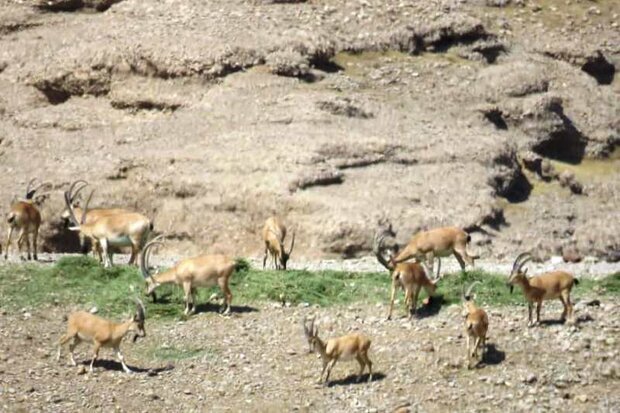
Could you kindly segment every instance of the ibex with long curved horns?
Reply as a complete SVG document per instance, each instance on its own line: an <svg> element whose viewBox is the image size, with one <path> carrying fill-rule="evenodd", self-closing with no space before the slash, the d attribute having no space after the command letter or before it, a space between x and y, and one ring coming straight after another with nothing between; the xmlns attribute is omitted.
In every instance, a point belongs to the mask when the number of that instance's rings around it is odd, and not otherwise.
<svg viewBox="0 0 620 413"><path fill-rule="evenodd" d="M81 220L83 215L84 210L77 204L77 198L81 190L88 186L87 182L83 180L78 180L72 183L68 191L69 196L69 200L73 208L74 213L77 220ZM84 222L88 225L92 224L102 217L117 214L131 213L132 211L120 208L90 208ZM80 240L80 244L83 248L83 252L86 253L84 249L85 245L85 238L89 238L91 242L93 251L98 257L100 262L103 263L103 257L101 247L98 241L92 237L88 237L82 232L79 233ZM71 212L69 208L65 208L61 216L63 220L71 222ZM111 255L112 251L108 251Z"/></svg>
<svg viewBox="0 0 620 413"><path fill-rule="evenodd" d="M413 236L409 242L392 260L393 264L397 264L408 260L414 258L419 262L427 262L432 269L434 257L445 257L453 254L459 263L460 267L464 272L466 263L473 267L474 261L479 256L470 255L467 250L467 245L471 239L470 235L460 228L454 227L443 227L419 232Z"/></svg>
<svg viewBox="0 0 620 413"><path fill-rule="evenodd" d="M218 254L212 255L203 255L182 260L171 268L161 273L152 274L149 269L150 249L156 245L161 245L161 235L146 244L142 251L140 262L140 268L147 285L147 294L152 295L161 284L175 284L183 288L185 295L185 314L188 315L195 311L195 296L197 287L209 287L217 284L221 289L225 299L224 315L229 314L231 310L232 294L229 287L229 280L235 269L235 260L230 257Z"/></svg>
<svg viewBox="0 0 620 413"><path fill-rule="evenodd" d="M384 237L376 233L373 243L373 251L379 263L391 272L392 282L390 305L387 320L391 319L396 292L398 288L402 288L405 292L405 306L407 307L410 318L414 317L416 310L418 296L422 288L425 289L430 299L435 293L438 281L441 279L440 271L441 267L441 260L439 259L437 272L434 278L429 277L429 273L424 266L416 262L405 262L394 265L390 260L385 258L383 243Z"/></svg>
<svg viewBox="0 0 620 413"><path fill-rule="evenodd" d="M4 257L8 258L10 244L13 231L19 228L18 249L21 252L22 245L25 241L27 248L27 260L33 259L37 261L37 247L38 233L41 222L41 215L39 210L34 203L34 196L39 189L48 184L44 183L34 186L36 178L29 181L24 199L16 202L11 206L10 211L7 217L7 222L9 226ZM32 239L33 255L31 255L31 247L30 236Z"/></svg>
<svg viewBox="0 0 620 413"><path fill-rule="evenodd" d="M471 360L477 358L482 359L486 348L486 337L489 323L487 314L483 309L478 307L474 302L475 298L472 294L473 287L480 282L476 281L471 284L467 290L462 292L463 314L465 318L465 331L467 339L468 368L471 364ZM475 340L473 350L471 350L471 339ZM480 349L481 354L477 355Z"/></svg>
<svg viewBox="0 0 620 413"><path fill-rule="evenodd" d="M71 202L70 194L65 192L65 203L70 213L74 226L69 229L79 231L85 236L92 238L100 244L103 255L104 266L108 267L112 266L112 258L111 247L122 247L131 246L132 250L129 264L134 264L137 256L153 228L150 220L142 214L131 212L120 213L102 216L94 222L88 223L88 217L89 213L88 206L94 192L92 191L87 201L80 219L77 218L76 210Z"/></svg>
<svg viewBox="0 0 620 413"><path fill-rule="evenodd" d="M265 268L268 255L271 255L274 265L277 270L281 269L286 270L287 263L294 247L295 239L295 232L293 232L290 247L287 253L285 249L284 242L287 232L285 225L276 217L269 217L265 223L262 232L262 237L265 244L265 250L263 262L263 268Z"/></svg>
<svg viewBox="0 0 620 413"><path fill-rule="evenodd" d="M522 289L528 304L528 327L540 323L540 313L543 301L558 298L562 303L564 308L561 318L562 322L568 320L572 321L573 311L573 307L570 298L570 293L574 285L580 283L572 274L562 271L556 271L548 272L532 277L527 277L527 268L523 270L524 265L532 258L530 253L521 253L515 260L508 280L508 284L512 293L514 285L519 285ZM536 303L536 322L532 322L532 312L534 303Z"/></svg>

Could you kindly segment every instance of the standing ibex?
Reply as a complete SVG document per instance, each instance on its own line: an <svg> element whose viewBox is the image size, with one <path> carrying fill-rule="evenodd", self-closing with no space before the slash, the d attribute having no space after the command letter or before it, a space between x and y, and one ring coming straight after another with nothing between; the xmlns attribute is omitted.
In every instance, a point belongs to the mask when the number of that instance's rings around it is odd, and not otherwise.
<svg viewBox="0 0 620 413"><path fill-rule="evenodd" d="M185 314L188 315L195 311L195 296L197 287L208 287L218 284L225 297L224 315L229 314L233 297L229 287L229 280L235 269L235 260L225 255L204 255L185 259L166 271L154 275L149 272L150 249L157 244L161 245L160 236L147 243L142 251L140 262L140 268L147 285L147 294L152 295L156 288L163 284L175 284L183 288L185 295Z"/></svg>
<svg viewBox="0 0 620 413"><path fill-rule="evenodd" d="M100 245L103 255L105 267L112 267L112 258L111 247L120 247L131 246L132 250L129 264L134 264L137 256L148 237L153 227L151 221L142 214L131 212L120 213L102 216L94 222L89 223L87 218L89 214L88 205L94 191L92 191L87 201L80 219L78 220L75 209L71 202L70 194L65 192L65 203L70 213L71 219L75 226L69 229L79 231L85 236L92 238Z"/></svg>
<svg viewBox="0 0 620 413"><path fill-rule="evenodd" d="M265 250L263 262L263 269L265 267L268 255L271 255L274 265L277 270L281 269L286 270L287 262L292 252L295 241L295 232L293 232L290 247L287 253L284 247L284 240L286 236L287 230L283 223L276 217L269 217L266 221L262 230L262 237L265 244Z"/></svg>
<svg viewBox="0 0 620 413"><path fill-rule="evenodd" d="M570 293L574 285L580 282L569 273L561 271L556 271L544 273L540 275L532 277L527 277L527 268L523 270L524 265L532 258L530 253L523 253L518 255L514 263L508 280L508 284L512 293L514 285L520 285L528 303L528 327L540 323L540 312L543 300L547 300L559 298L563 305L564 309L561 317L561 321L566 321L567 317L572 323L573 307L570 300ZM534 303L536 303L536 322L532 323L532 312Z"/></svg>
<svg viewBox="0 0 620 413"><path fill-rule="evenodd" d="M137 332L133 339L134 343L138 337L143 337L146 335L144 327L145 317L145 310L141 300L137 300L136 313L124 322L120 323L107 320L87 312L83 311L72 313L68 318L67 333L60 338L58 346L57 360L60 361L62 346L72 339L69 345L70 358L72 365L77 366L73 353L76 346L82 341L92 342L94 346L93 349L93 356L90 365L90 370L92 373L94 363L98 356L99 351L101 347L105 347L112 348L122 365L125 372L130 373L132 372L124 362L124 358L120 350L120 345L123 338L131 331Z"/></svg>
<svg viewBox="0 0 620 413"><path fill-rule="evenodd" d="M79 180L72 183L68 191L70 203L71 203L76 218L81 221L83 214L83 209L77 204L76 200L78 195L81 190L88 186L87 182L83 180ZM119 208L90 208L84 222L88 225L92 224L100 218L104 216L113 215L123 213L132 213L128 210ZM98 257L100 262L103 263L103 256L99 242L95 239L91 237L86 237L84 233L80 232L79 236L81 245L85 254L85 238L89 238L91 242L93 251ZM66 207L61 216L61 218L66 221L71 221L71 211Z"/></svg>
<svg viewBox="0 0 620 413"><path fill-rule="evenodd" d="M488 329L488 317L485 311L477 306L474 301L476 297L471 294L473 287L480 281L476 281L470 285L466 293L462 292L463 311L462 314L465 318L465 331L467 339L467 346L468 368L471 364L471 360L477 358L482 359L486 348L486 337ZM474 347L471 351L471 339L474 339ZM481 352L480 356L478 355L479 349Z"/></svg>
<svg viewBox="0 0 620 413"><path fill-rule="evenodd" d="M27 186L25 198L13 204L8 215L7 220L9 226L4 257L8 259L9 250L12 234L15 229L19 229L19 237L17 243L20 253L23 242L26 242L28 260L32 259L37 260L37 245L38 233L41 222L41 216L39 210L34 203L34 196L37 190L47 184L43 183L33 188L36 179L31 179ZM31 257L31 247L30 236L32 236L33 255Z"/></svg>
<svg viewBox="0 0 620 413"><path fill-rule="evenodd" d="M405 291L405 305L408 310L410 319L414 317L416 310L418 296L422 288L425 289L430 299L435 293L438 281L441 279L440 271L441 261L439 257L437 273L434 279L429 278L426 269L420 264L416 262L404 262L395 265L384 257L384 252L383 241L384 237L376 233L373 244L373 251L379 263L391 272L392 280L392 285L389 311L387 319L391 319L396 292L399 287Z"/></svg>
<svg viewBox="0 0 620 413"><path fill-rule="evenodd" d="M360 334L354 333L339 337L330 339L325 342L318 337L318 328L314 324L314 319L312 319L310 325L306 325L306 319L303 320L304 333L311 348L312 348L320 354L323 364L322 371L318 383L322 382L323 375L327 369L324 383L327 384L332 369L338 360L346 361L356 359L360 365L360 371L358 377L358 382L362 379L362 375L367 365L369 372L369 377L368 382L372 381L372 363L368 355L369 348L371 344L370 339Z"/></svg>
<svg viewBox="0 0 620 413"><path fill-rule="evenodd" d="M467 245L471 239L470 235L461 229L454 227L443 227L426 231L422 231L413 236L405 248L398 253L392 260L393 264L401 263L410 259L414 258L419 262L427 261L432 269L434 257L445 257L453 254L457 259L462 270L465 271L465 264L474 265L474 260L479 256L470 255L467 251Z"/></svg>

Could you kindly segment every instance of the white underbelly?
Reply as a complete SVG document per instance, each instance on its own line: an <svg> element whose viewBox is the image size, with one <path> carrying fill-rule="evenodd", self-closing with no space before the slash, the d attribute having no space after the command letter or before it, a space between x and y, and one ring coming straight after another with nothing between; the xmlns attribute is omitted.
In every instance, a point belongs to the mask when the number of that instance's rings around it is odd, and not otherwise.
<svg viewBox="0 0 620 413"><path fill-rule="evenodd" d="M88 342L92 342L93 341L92 337L85 335L81 333L78 333L77 335L80 340Z"/></svg>
<svg viewBox="0 0 620 413"><path fill-rule="evenodd" d="M123 236L112 237L114 238L108 238L107 241L109 245L118 247L127 246L131 246L132 243L129 237L125 235L121 235Z"/></svg>

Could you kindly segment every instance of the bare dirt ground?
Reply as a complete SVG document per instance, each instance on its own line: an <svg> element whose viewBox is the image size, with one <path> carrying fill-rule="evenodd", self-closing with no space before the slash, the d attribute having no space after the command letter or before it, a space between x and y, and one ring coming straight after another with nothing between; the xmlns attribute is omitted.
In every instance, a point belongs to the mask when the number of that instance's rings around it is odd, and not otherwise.
<svg viewBox="0 0 620 413"><path fill-rule="evenodd" d="M561 311L559 303L546 304L543 309L543 326L526 328L526 308L487 308L490 316L489 348L484 362L476 368L467 370L464 355L465 343L459 306L426 310L413 322L402 317L402 307L398 306L395 320L384 321L387 309L385 303L371 303L326 309L307 307L284 308L276 304L237 303L236 311L228 318L218 316L210 305L185 322L147 321L147 336L132 345L129 339L122 345L126 360L138 373L127 375L108 351L102 351L93 374L84 373L82 367L70 367L65 356L59 364L55 359L55 342L64 331L63 308L25 309L17 313L3 312L0 321L0 410L9 412L60 411L236 411L280 412L285 411L383 412L407 405L414 411L616 411L620 405L619 382L620 302L616 299L595 303L577 294L576 327L554 323ZM372 382L356 383L357 363L343 362L336 365L328 388L317 384L321 364L315 355L307 354L307 346L302 332L301 319L316 314L323 338L357 330L372 338L371 353L375 375ZM88 363L89 349L83 345L77 351L79 362Z"/></svg>
<svg viewBox="0 0 620 413"><path fill-rule="evenodd" d="M73 178L87 178L97 190L93 205L133 207L153 218L157 231L167 234L169 252L221 251L237 255L256 254L261 248L257 232L265 218L275 212L298 231L297 254L309 258L365 254L377 226L392 223L401 243L421 228L455 224L473 232L474 247L482 256L500 258L528 248L544 259L552 255L592 256L611 261L619 260L618 210L620 191L620 160L616 147L620 140L618 63L620 59L619 3L612 0L575 0L560 6L551 1L407 0L396 2L373 0L318 0L287 3L260 0L80 1L66 0L24 1L0 0L0 204L7 206L33 176L53 182L53 191L43 203L43 248L48 251L75 250L75 239L67 235L58 216L63 207L61 192Z"/></svg>

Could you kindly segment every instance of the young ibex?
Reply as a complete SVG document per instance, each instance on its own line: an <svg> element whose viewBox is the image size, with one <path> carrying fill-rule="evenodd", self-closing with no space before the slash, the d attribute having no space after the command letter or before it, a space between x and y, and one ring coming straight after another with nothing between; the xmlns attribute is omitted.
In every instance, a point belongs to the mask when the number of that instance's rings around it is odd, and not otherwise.
<svg viewBox="0 0 620 413"><path fill-rule="evenodd" d="M295 232L293 232L290 247L287 253L285 249L284 242L287 232L285 225L276 217L269 217L266 221L262 230L262 237L265 244L265 250L263 262L263 268L265 268L268 255L271 255L274 265L277 270L281 269L286 270L287 262L292 252L295 241Z"/></svg>
<svg viewBox="0 0 620 413"><path fill-rule="evenodd" d="M559 298L564 307L561 320L573 322L573 307L570 300L570 293L574 285L580 282L569 273L561 271L548 272L537 276L531 277L527 277L527 268L523 270L524 265L532 258L530 253L523 253L518 255L514 263L509 277L508 284L512 293L514 285L520 285L528 303L528 326L532 326L540 322L540 312L543 300L547 300ZM532 311L534 303L536 303L536 323L532 322Z"/></svg>
<svg viewBox="0 0 620 413"><path fill-rule="evenodd" d="M224 295L225 300L224 315L229 314L231 310L232 294L229 287L229 280L235 269L235 260L225 255L204 255L185 259L166 271L154 275L149 272L150 249L157 244L161 245L160 236L147 243L142 252L140 262L140 268L147 285L147 294L152 295L158 286L165 284L175 284L183 288L185 295L185 315L195 312L195 296L197 287L209 287L217 284Z"/></svg>
<svg viewBox="0 0 620 413"><path fill-rule="evenodd" d="M460 228L452 227L443 227L426 231L422 231L413 236L405 248L398 253L392 260L393 264L397 264L408 260L414 258L419 262L427 262L432 269L434 257L445 257L453 254L456 258L462 270L465 271L465 264L474 265L474 260L480 257L471 255L467 251L467 245L471 239L470 235Z"/></svg>
<svg viewBox="0 0 620 413"><path fill-rule="evenodd" d="M90 370L92 373L94 363L98 356L99 351L101 347L112 348L122 365L125 372L130 373L132 372L125 363L124 358L120 350L120 344L124 337L131 331L135 331L136 333L133 338L134 343L138 337L145 337L146 333L144 328L145 316L145 310L141 301L137 299L136 313L124 322L120 323L107 320L87 312L83 311L72 313L68 318L67 333L60 338L58 345L57 361L60 361L62 346L72 339L69 345L70 359L73 366L77 365L73 353L74 349L80 342L84 341L93 343L93 356L90 365Z"/></svg>
<svg viewBox="0 0 620 413"><path fill-rule="evenodd" d="M70 201L77 220L81 221L83 214L83 210L77 203L77 197L81 190L88 186L87 182L83 180L79 180L72 183L68 191ZM85 219L85 222L88 226L92 224L100 218L104 216L127 213L131 213L131 211L120 208L92 208L88 210L88 214ZM86 237L84 233L79 232L80 244L85 254L85 238L89 238L91 242L93 252L98 256L100 263L104 262L101 248L99 242L95 239L90 237ZM61 213L61 218L66 221L71 222L71 211L67 208Z"/></svg>
<svg viewBox="0 0 620 413"><path fill-rule="evenodd" d="M132 250L129 264L135 264L136 258L141 249L153 228L151 221L142 214L132 212L120 213L103 216L91 223L88 223L88 216L90 212L87 207L94 191L92 191L87 201L80 219L78 220L75 208L72 204L70 194L65 192L65 203L70 213L70 216L75 226L70 228L71 230L80 231L84 236L92 238L100 245L103 255L105 267L112 267L112 256L111 247L120 247L131 246Z"/></svg>
<svg viewBox="0 0 620 413"><path fill-rule="evenodd" d="M488 329L488 317L485 311L477 306L474 301L476 297L471 294L473 287L480 281L476 281L470 285L466 293L462 293L463 310L462 314L465 318L465 331L467 339L467 347L468 367L473 359L482 359L486 348L486 337ZM473 350L471 350L471 339L475 340ZM482 352L478 355L479 350Z"/></svg>
<svg viewBox="0 0 620 413"><path fill-rule="evenodd" d="M338 360L349 360L356 359L360 365L360 371L358 377L358 382L361 381L365 366L368 366L369 374L368 382L372 381L372 363L368 355L368 352L371 342L368 338L360 334L354 333L339 337L330 339L325 342L320 339L318 335L318 328L314 324L314 318L308 326L305 318L303 321L304 333L308 341L310 347L314 349L321 357L323 363L323 367L319 379L319 383L323 383L323 375L327 369L324 383L327 384L332 369Z"/></svg>
<svg viewBox="0 0 620 413"><path fill-rule="evenodd" d="M379 263L392 272L392 285L389 312L386 319L391 320L396 292L398 288L402 288L405 292L405 305L408 310L410 319L415 316L418 297L421 289L424 288L428 295L430 300L435 293L438 281L441 279L440 271L441 267L441 260L439 257L437 273L435 277L431 279L423 265L416 262L404 262L395 265L384 257L383 236L376 234L373 244L373 251Z"/></svg>
<svg viewBox="0 0 620 413"><path fill-rule="evenodd" d="M38 233L41 222L41 215L37 207L34 202L34 195L45 183L40 184L33 188L36 179L32 179L27 186L25 198L13 204L7 217L7 222L9 226L4 257L8 259L9 250L12 234L15 229L19 229L19 237L17 243L19 252L21 252L22 245L25 241L27 248L27 260L33 259L37 261L37 245ZM33 255L31 255L31 247L30 236L32 239Z"/></svg>

